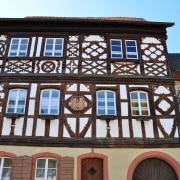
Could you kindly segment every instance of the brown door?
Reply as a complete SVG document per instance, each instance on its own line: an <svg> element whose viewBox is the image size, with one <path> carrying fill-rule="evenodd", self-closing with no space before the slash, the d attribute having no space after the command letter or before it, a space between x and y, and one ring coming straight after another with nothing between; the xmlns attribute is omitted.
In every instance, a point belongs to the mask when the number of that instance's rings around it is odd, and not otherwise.
<svg viewBox="0 0 180 180"><path fill-rule="evenodd" d="M133 180L178 180L176 174L169 164L168 164L164 161L159 159L151 158L152 159L147 159L141 162L137 167L134 172L133 176Z"/></svg>
<svg viewBox="0 0 180 180"><path fill-rule="evenodd" d="M103 161L102 159L94 158L86 158L81 161L82 166L81 167L81 180L103 180Z"/></svg>

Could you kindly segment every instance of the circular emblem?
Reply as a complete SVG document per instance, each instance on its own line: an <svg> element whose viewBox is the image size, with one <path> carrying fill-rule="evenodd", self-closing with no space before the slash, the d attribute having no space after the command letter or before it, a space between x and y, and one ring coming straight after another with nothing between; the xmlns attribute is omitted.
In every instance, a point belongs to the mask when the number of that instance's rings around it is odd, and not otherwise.
<svg viewBox="0 0 180 180"><path fill-rule="evenodd" d="M45 72L49 72L47 73L54 71L55 67L55 64L53 62L49 61L45 62L42 64L42 70Z"/></svg>
<svg viewBox="0 0 180 180"><path fill-rule="evenodd" d="M87 103L84 97L82 96L75 96L71 97L69 104L69 105L73 111L82 111L87 107Z"/></svg>

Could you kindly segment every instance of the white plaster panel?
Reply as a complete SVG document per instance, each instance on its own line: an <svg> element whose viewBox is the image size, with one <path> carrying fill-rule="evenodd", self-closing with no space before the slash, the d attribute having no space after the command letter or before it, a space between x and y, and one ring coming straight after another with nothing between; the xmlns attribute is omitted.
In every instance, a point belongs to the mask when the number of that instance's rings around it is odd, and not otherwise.
<svg viewBox="0 0 180 180"><path fill-rule="evenodd" d="M32 136L33 122L33 118L28 118L27 120L26 133L25 132L26 136Z"/></svg>
<svg viewBox="0 0 180 180"><path fill-rule="evenodd" d="M122 129L123 137L130 137L129 126L129 120L127 119L122 119Z"/></svg>
<svg viewBox="0 0 180 180"><path fill-rule="evenodd" d="M156 94L169 94L170 92L171 91L167 88L163 86L158 86L158 87L155 91Z"/></svg>
<svg viewBox="0 0 180 180"><path fill-rule="evenodd" d="M118 124L118 120L114 120L110 121L110 125L109 123L110 127L110 131L111 137L119 137L119 131Z"/></svg>
<svg viewBox="0 0 180 180"><path fill-rule="evenodd" d="M80 132L84 129L88 121L88 118L80 118ZM92 132L92 128L91 125L85 135L85 137L91 137Z"/></svg>
<svg viewBox="0 0 180 180"><path fill-rule="evenodd" d="M68 89L67 87L67 91L76 91L77 89L77 84L75 84L71 85Z"/></svg>
<svg viewBox="0 0 180 180"><path fill-rule="evenodd" d="M29 83L9 83L9 85L29 85Z"/></svg>
<svg viewBox="0 0 180 180"><path fill-rule="evenodd" d="M129 85L129 87L142 87L149 88L149 85Z"/></svg>
<svg viewBox="0 0 180 180"><path fill-rule="evenodd" d="M159 137L161 138L165 138L164 137L160 129L158 128Z"/></svg>
<svg viewBox="0 0 180 180"><path fill-rule="evenodd" d="M174 137L177 138L179 137L178 131L178 127L177 126Z"/></svg>
<svg viewBox="0 0 180 180"><path fill-rule="evenodd" d="M132 119L132 123L133 129L134 137L142 137L142 130L141 127L142 129L141 125L141 121L137 121L136 119Z"/></svg>
<svg viewBox="0 0 180 180"><path fill-rule="evenodd" d="M17 135L21 136L22 135L23 125L24 122L24 118L18 118L17 120L16 118L15 124L14 135Z"/></svg>
<svg viewBox="0 0 180 180"><path fill-rule="evenodd" d="M85 135L85 138L89 138L92 137L92 127L91 124L88 130Z"/></svg>
<svg viewBox="0 0 180 180"><path fill-rule="evenodd" d="M66 100L73 95L65 95L65 100Z"/></svg>
<svg viewBox="0 0 180 180"><path fill-rule="evenodd" d="M90 95L83 95L86 97L91 101L92 100L92 96Z"/></svg>
<svg viewBox="0 0 180 180"><path fill-rule="evenodd" d="M58 137L59 124L59 120L57 119L53 120L51 120L50 123L50 127L49 136L52 137Z"/></svg>
<svg viewBox="0 0 180 180"><path fill-rule="evenodd" d="M121 116L128 116L128 103L126 102L122 102L121 105Z"/></svg>
<svg viewBox="0 0 180 180"><path fill-rule="evenodd" d="M152 37L146 37L142 39L142 42L145 43L160 44L161 44L160 40L156 39L158 38Z"/></svg>
<svg viewBox="0 0 180 180"><path fill-rule="evenodd" d="M37 136L44 136L45 132L45 120L43 120L39 118L37 120L36 135Z"/></svg>
<svg viewBox="0 0 180 180"><path fill-rule="evenodd" d="M153 125L153 120L147 120L149 121L144 121L145 129L146 137L149 138L154 138L154 134Z"/></svg>
<svg viewBox="0 0 180 180"><path fill-rule="evenodd" d="M160 119L160 122L162 126L167 134L170 134L172 130L174 122L174 119L170 118L168 119Z"/></svg>
<svg viewBox="0 0 180 180"><path fill-rule="evenodd" d="M76 132L76 118L67 118L67 121L69 125L70 126L72 131L75 132Z"/></svg>
<svg viewBox="0 0 180 180"><path fill-rule="evenodd" d="M92 108L90 108L83 114L91 114L92 112Z"/></svg>
<svg viewBox="0 0 180 180"><path fill-rule="evenodd" d="M127 90L126 85L120 85L120 98L123 99L127 99Z"/></svg>
<svg viewBox="0 0 180 180"><path fill-rule="evenodd" d="M64 108L64 113L67 114L73 114L66 108Z"/></svg>
<svg viewBox="0 0 180 180"><path fill-rule="evenodd" d="M32 42L30 50L30 57L33 57L34 50L36 37L32 37Z"/></svg>
<svg viewBox="0 0 180 180"><path fill-rule="evenodd" d="M36 52L36 56L39 57L40 55L42 42L42 37L40 37L39 36L38 41Z"/></svg>
<svg viewBox="0 0 180 180"><path fill-rule="evenodd" d="M164 111L167 111L171 106L166 100L162 100L159 104L158 106Z"/></svg>
<svg viewBox="0 0 180 180"><path fill-rule="evenodd" d="M32 84L31 85L30 98L35 98L36 96L37 86L38 85L34 83Z"/></svg>
<svg viewBox="0 0 180 180"><path fill-rule="evenodd" d="M100 137L98 138L102 137L106 137L107 131L106 126L106 122L103 120L97 119L96 122L96 136L97 138Z"/></svg>
<svg viewBox="0 0 180 180"><path fill-rule="evenodd" d="M110 86L114 87L117 85L111 84L96 84L97 87L112 87Z"/></svg>
<svg viewBox="0 0 180 180"><path fill-rule="evenodd" d="M84 84L80 84L80 91L89 91L89 90Z"/></svg>
<svg viewBox="0 0 180 180"><path fill-rule="evenodd" d="M34 100L30 99L29 102L29 103L28 115L34 115L35 104L35 100L33 99Z"/></svg>
<svg viewBox="0 0 180 180"><path fill-rule="evenodd" d="M63 126L63 137L68 137L69 139L70 136L65 126Z"/></svg>
<svg viewBox="0 0 180 180"><path fill-rule="evenodd" d="M104 38L100 37L102 36L96 35L90 35L86 37L85 40L86 41L104 41Z"/></svg>
<svg viewBox="0 0 180 180"><path fill-rule="evenodd" d="M12 120L10 118L6 118L6 116L3 121L2 135L9 135L11 130L11 124Z"/></svg>

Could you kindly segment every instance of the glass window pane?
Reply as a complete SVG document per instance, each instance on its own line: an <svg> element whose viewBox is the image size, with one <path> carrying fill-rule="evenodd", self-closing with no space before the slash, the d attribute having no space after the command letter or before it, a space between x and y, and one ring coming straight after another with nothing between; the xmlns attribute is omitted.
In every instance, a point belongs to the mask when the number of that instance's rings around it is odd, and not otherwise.
<svg viewBox="0 0 180 180"><path fill-rule="evenodd" d="M140 115L138 110L133 110L132 113L132 115L136 115L134 116Z"/></svg>
<svg viewBox="0 0 180 180"><path fill-rule="evenodd" d="M146 94L147 93L140 93L140 99L145 99L146 100L147 99Z"/></svg>
<svg viewBox="0 0 180 180"><path fill-rule="evenodd" d="M19 44L19 39L12 39L12 44Z"/></svg>
<svg viewBox="0 0 180 180"><path fill-rule="evenodd" d="M10 113L14 113L15 109L13 108L8 108L7 112Z"/></svg>
<svg viewBox="0 0 180 180"><path fill-rule="evenodd" d="M112 54L112 58L121 58L123 56L120 54Z"/></svg>
<svg viewBox="0 0 180 180"><path fill-rule="evenodd" d="M111 45L114 45L121 46L121 41L116 40L112 40L111 43Z"/></svg>
<svg viewBox="0 0 180 180"><path fill-rule="evenodd" d="M112 92L107 92L107 98L114 98L114 93Z"/></svg>
<svg viewBox="0 0 180 180"><path fill-rule="evenodd" d="M3 168L2 172L2 176L3 178L8 177L10 177L11 173L11 169L9 168Z"/></svg>
<svg viewBox="0 0 180 180"><path fill-rule="evenodd" d="M98 110L98 115L105 115L105 110Z"/></svg>
<svg viewBox="0 0 180 180"><path fill-rule="evenodd" d="M127 52L135 52L136 54L136 47L127 47Z"/></svg>
<svg viewBox="0 0 180 180"><path fill-rule="evenodd" d="M12 160L8 158L5 158L4 161L4 167L11 167Z"/></svg>
<svg viewBox="0 0 180 180"><path fill-rule="evenodd" d="M135 41L126 41L126 46L136 46Z"/></svg>
<svg viewBox="0 0 180 180"><path fill-rule="evenodd" d="M56 178L56 169L48 169L48 173L47 174L48 180L52 180Z"/></svg>
<svg viewBox="0 0 180 180"><path fill-rule="evenodd" d="M16 99L17 94L17 90L10 90L9 97L14 99L15 97Z"/></svg>
<svg viewBox="0 0 180 180"><path fill-rule="evenodd" d="M54 39L47 39L46 43L49 45L50 43L52 45L54 43Z"/></svg>
<svg viewBox="0 0 180 180"><path fill-rule="evenodd" d="M48 114L48 109L42 108L41 109L41 114Z"/></svg>
<svg viewBox="0 0 180 180"><path fill-rule="evenodd" d="M59 44L61 45L62 43L62 39L56 39L56 45L60 45Z"/></svg>
<svg viewBox="0 0 180 180"><path fill-rule="evenodd" d="M131 99L138 99L138 94L136 93L131 93Z"/></svg>
<svg viewBox="0 0 180 180"><path fill-rule="evenodd" d="M108 115L114 115L115 113L115 111L113 110L108 110Z"/></svg>
<svg viewBox="0 0 180 180"><path fill-rule="evenodd" d="M52 159L49 159L48 162L48 168L56 168L56 160Z"/></svg>
<svg viewBox="0 0 180 180"><path fill-rule="evenodd" d="M17 108L17 113L21 114L24 113L24 108Z"/></svg>
<svg viewBox="0 0 180 180"><path fill-rule="evenodd" d="M46 159L38 159L37 162L37 168L45 168Z"/></svg>
<svg viewBox="0 0 180 180"><path fill-rule="evenodd" d="M117 51L117 52L121 53L121 47L119 46L112 46L112 51ZM112 52L112 53L113 53L114 52Z"/></svg>
<svg viewBox="0 0 180 180"><path fill-rule="evenodd" d="M52 96L51 94L52 98L58 98L59 96L59 92L57 91L52 91Z"/></svg>
<svg viewBox="0 0 180 180"><path fill-rule="evenodd" d="M58 109L50 109L50 114L53 115L57 115L58 113Z"/></svg>
<svg viewBox="0 0 180 180"><path fill-rule="evenodd" d="M42 97L45 98L45 97L48 98L49 97L49 93L51 92L47 91L43 91L43 93Z"/></svg>
<svg viewBox="0 0 180 180"><path fill-rule="evenodd" d="M44 178L45 176L45 169L37 169L36 173L36 177L39 177ZM44 180L43 178L42 180Z"/></svg>
<svg viewBox="0 0 180 180"><path fill-rule="evenodd" d="M103 92L98 92L98 98L105 98L105 93Z"/></svg>

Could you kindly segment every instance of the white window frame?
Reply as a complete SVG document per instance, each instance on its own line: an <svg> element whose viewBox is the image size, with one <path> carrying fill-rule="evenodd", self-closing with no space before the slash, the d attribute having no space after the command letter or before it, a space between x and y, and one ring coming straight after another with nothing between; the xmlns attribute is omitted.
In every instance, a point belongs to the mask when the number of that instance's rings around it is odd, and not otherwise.
<svg viewBox="0 0 180 180"><path fill-rule="evenodd" d="M63 57L64 41L64 38L46 38L45 42L44 51L44 56L47 57ZM61 56L57 56L53 55L55 54L55 41L58 40L62 40L62 47L61 52L62 50L62 55ZM52 55L47 55L49 56L45 55L46 54L46 50L47 40L50 40L48 39L53 39L53 44Z"/></svg>
<svg viewBox="0 0 180 180"><path fill-rule="evenodd" d="M99 100L98 102L98 92L102 92L105 93L105 114L103 115L109 115L116 116L117 115L116 104L116 95L115 91L111 90L100 90L96 91L96 109L97 113L96 111L97 116L101 116L103 114L98 114L98 108L99 110L98 106L99 108L98 104ZM114 94L114 101L113 99L114 105L114 114L108 114L108 110L107 106L108 108L107 104L108 100L107 102L107 93L110 92Z"/></svg>
<svg viewBox="0 0 180 180"><path fill-rule="evenodd" d="M38 158L37 160L36 158L36 163L35 176L35 180L39 178L36 177L37 173L37 167L38 169L37 164L38 160L43 159L45 159L45 176L43 180L47 180L47 178L48 172L47 174L48 170L48 163L50 159L51 161L51 159L56 161L56 180L57 178L57 170L58 172L57 165L57 159L51 158ZM52 169L51 167L50 169ZM54 169L54 168L53 167L53 169Z"/></svg>
<svg viewBox="0 0 180 180"><path fill-rule="evenodd" d="M4 167L4 160L7 159L13 160L11 158L7 157L0 157L1 161L0 166L0 180L2 178L2 174L3 168L10 168L11 171L12 167L13 166L10 167ZM10 173L10 178L8 179L11 179L11 175Z"/></svg>
<svg viewBox="0 0 180 180"><path fill-rule="evenodd" d="M15 102L16 103L14 107L14 112L11 114L24 114L25 112L26 103L27 97L27 89L22 89L16 88L18 89L10 89L8 95L8 99L7 104L6 113L10 113L12 112L8 112L9 103L10 97L10 92L14 90L17 90L18 91ZM26 91L26 94L24 106L23 111L24 109L23 113L18 113L17 111L19 98L20 92L22 90Z"/></svg>
<svg viewBox="0 0 180 180"><path fill-rule="evenodd" d="M138 53L137 44L137 40L125 40L126 54L126 59L138 59ZM136 52L137 58L129 58L128 55L127 47L128 47L130 46L126 46L126 42L128 42L129 41L134 41L135 43L136 48ZM133 47L134 47L134 46L133 45Z"/></svg>
<svg viewBox="0 0 180 180"><path fill-rule="evenodd" d="M123 59L123 50L122 45L123 47L122 40L120 39L110 39L110 43L111 53L111 59ZM112 41L119 41L121 44L121 54L117 53L112 53L116 51L112 51ZM112 57L112 54L117 54L122 56L120 57Z"/></svg>
<svg viewBox="0 0 180 180"><path fill-rule="evenodd" d="M27 54L29 43L29 38L11 38L11 41L8 54L9 57L25 57L27 56ZM19 56L20 49L20 45L22 40L28 40L27 43L26 54L23 56ZM18 48L15 56L14 55L10 55L11 50L12 42L14 39L18 39L19 41Z"/></svg>
<svg viewBox="0 0 180 180"><path fill-rule="evenodd" d="M59 115L60 101L60 91L56 89L43 89L42 91L41 89L40 102L40 107L39 114L42 115ZM52 91L54 91L58 92L59 96L58 100L57 104L58 102L58 110L57 114L52 114L50 113L51 109L51 105L52 95ZM42 102L43 94L44 91L49 91L50 93L48 99L48 113L47 114L43 113L41 113Z"/></svg>
<svg viewBox="0 0 180 180"><path fill-rule="evenodd" d="M131 111L131 115L134 116L150 116L150 110L149 99L148 92L144 91L136 90L138 91L131 91L130 94L130 99L131 103L130 101ZM131 98L131 94L136 92L138 95L138 107L139 115L134 115L132 111L133 111L132 102L133 102ZM140 93L145 93L146 94L147 102L146 100L147 106L148 115L142 115L142 109L141 104Z"/></svg>

